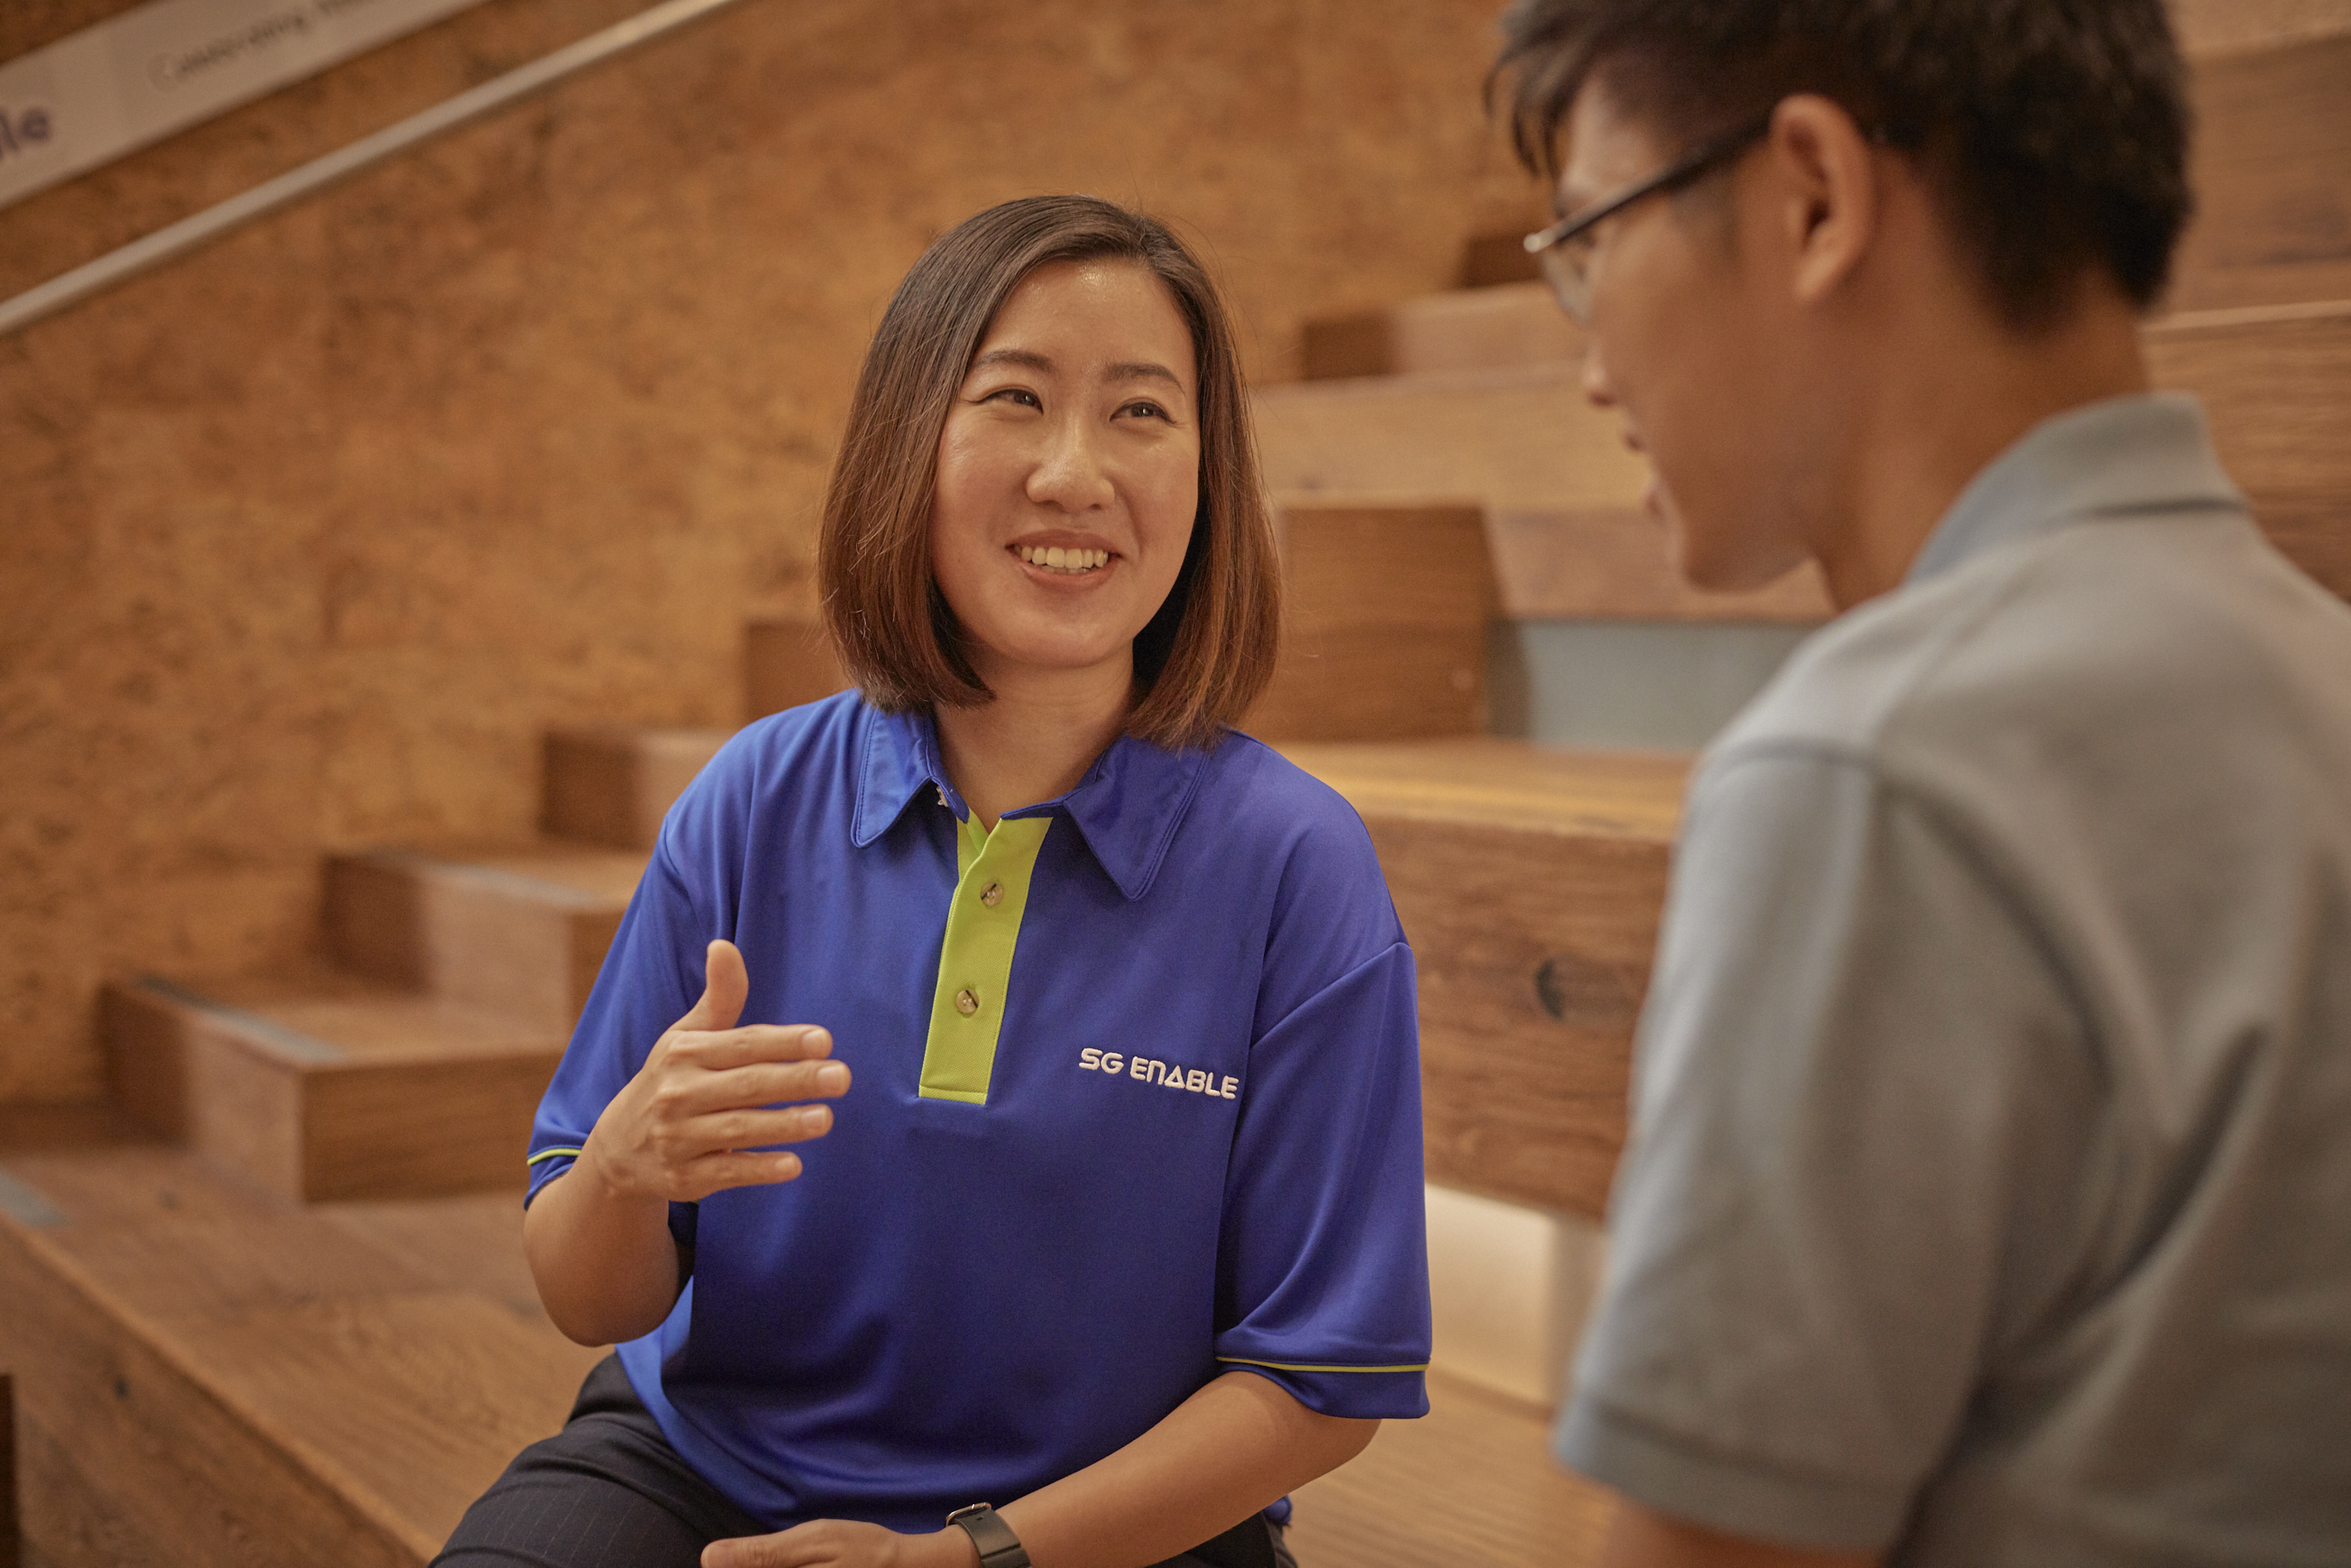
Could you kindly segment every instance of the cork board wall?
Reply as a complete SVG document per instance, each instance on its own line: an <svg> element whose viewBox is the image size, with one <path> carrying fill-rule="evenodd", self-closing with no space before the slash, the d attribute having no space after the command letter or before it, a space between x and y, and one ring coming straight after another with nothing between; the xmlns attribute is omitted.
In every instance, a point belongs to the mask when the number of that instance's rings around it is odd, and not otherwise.
<svg viewBox="0 0 2351 1568"><path fill-rule="evenodd" d="M100 1092L90 1000L102 973L219 974L300 956L314 939L320 853L347 845L515 841L533 829L539 734L572 721L729 724L740 716L739 628L746 612L804 592L815 510L859 353L891 287L932 234L987 203L1023 193L1086 189L1179 219L1227 281L1259 379L1290 374L1301 319L1447 287L1468 234L1532 214L1537 202L1484 123L1478 96L1496 7L1487 0L1200 0L1181 6L1119 0L747 0L741 6L0 342L0 1102L71 1101ZM0 295L18 289L639 9L635 0L490 0L490 4L0 214ZM40 0L0 13L0 59L124 8L111 0Z"/></svg>

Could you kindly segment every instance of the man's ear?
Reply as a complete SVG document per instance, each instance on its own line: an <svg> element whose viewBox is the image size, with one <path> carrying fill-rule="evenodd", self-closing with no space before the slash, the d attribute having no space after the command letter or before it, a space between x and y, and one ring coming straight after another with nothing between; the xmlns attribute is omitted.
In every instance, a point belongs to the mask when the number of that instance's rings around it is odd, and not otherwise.
<svg viewBox="0 0 2351 1568"><path fill-rule="evenodd" d="M1781 212L1782 239L1792 264L1791 277L1794 298L1801 305L1817 304L1832 296L1852 274L1876 238L1880 212L1880 174L1867 137L1842 106L1819 95L1801 94L1784 99L1776 109L1765 142Z"/></svg>

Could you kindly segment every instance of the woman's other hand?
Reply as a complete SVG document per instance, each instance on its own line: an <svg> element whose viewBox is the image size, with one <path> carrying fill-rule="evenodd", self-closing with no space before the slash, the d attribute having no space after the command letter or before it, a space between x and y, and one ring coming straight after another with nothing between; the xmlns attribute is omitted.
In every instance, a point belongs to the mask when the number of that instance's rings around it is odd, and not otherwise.
<svg viewBox="0 0 2351 1568"><path fill-rule="evenodd" d="M695 1007L656 1041L644 1066L601 1114L570 1177L587 1176L614 1201L692 1202L721 1189L790 1180L803 1170L799 1155L771 1146L812 1140L830 1131L833 1114L827 1105L791 1103L836 1098L847 1092L851 1075L846 1064L827 1061L832 1044L827 1031L815 1026L736 1025L747 996L748 977L740 952L731 942L716 940L705 951L705 989Z"/></svg>
<svg viewBox="0 0 2351 1568"><path fill-rule="evenodd" d="M828 1520L810 1521L778 1534L722 1540L705 1548L701 1568L977 1568L978 1555L966 1531L954 1526L928 1534L902 1534L871 1523Z"/></svg>

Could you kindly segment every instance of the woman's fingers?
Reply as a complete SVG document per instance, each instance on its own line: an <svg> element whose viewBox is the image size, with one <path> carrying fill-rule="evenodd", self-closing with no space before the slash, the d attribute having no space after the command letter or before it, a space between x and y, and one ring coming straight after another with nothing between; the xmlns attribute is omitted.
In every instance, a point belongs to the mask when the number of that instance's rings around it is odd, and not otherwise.
<svg viewBox="0 0 2351 1568"><path fill-rule="evenodd" d="M930 1536L902 1536L877 1525L855 1521L820 1519L776 1534L721 1540L707 1545L701 1559L702 1568L916 1568L917 1563L967 1563L977 1560L957 1531L947 1555L930 1549L939 1544Z"/></svg>
<svg viewBox="0 0 2351 1568"><path fill-rule="evenodd" d="M757 1149L821 1137L831 1129L832 1113L828 1106L817 1105L767 1110L737 1109L699 1117L677 1130L683 1135L676 1147L682 1158L697 1158L707 1153Z"/></svg>
<svg viewBox="0 0 2351 1568"><path fill-rule="evenodd" d="M709 1031L674 1030L669 1037L671 1057L716 1070L768 1062L788 1062L829 1058L832 1042L828 1030L814 1025L752 1025Z"/></svg>
<svg viewBox="0 0 2351 1568"><path fill-rule="evenodd" d="M768 1064L713 1072L673 1063L656 1093L661 1118L674 1125L729 1111L773 1108L793 1103L838 1099L846 1093L852 1082L848 1068L837 1062Z"/></svg>
<svg viewBox="0 0 2351 1568"><path fill-rule="evenodd" d="M804 1168L799 1155L789 1152L750 1153L729 1153L708 1154L688 1164L682 1174L676 1201L694 1202L719 1191L752 1186L778 1184L797 1178Z"/></svg>

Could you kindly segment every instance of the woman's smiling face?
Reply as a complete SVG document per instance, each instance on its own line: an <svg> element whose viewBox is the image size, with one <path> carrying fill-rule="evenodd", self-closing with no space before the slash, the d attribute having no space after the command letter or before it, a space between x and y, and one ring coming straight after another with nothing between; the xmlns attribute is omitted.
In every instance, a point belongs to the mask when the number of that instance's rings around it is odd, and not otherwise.
<svg viewBox="0 0 2351 1568"><path fill-rule="evenodd" d="M1167 599L1186 556L1197 507L1200 453L1193 338L1167 289L1147 267L1131 261L1050 262L1029 274L998 309L952 404L940 437L930 527L934 575L963 632L966 655L991 690L1030 674L1087 672L1131 676L1133 640Z"/></svg>

